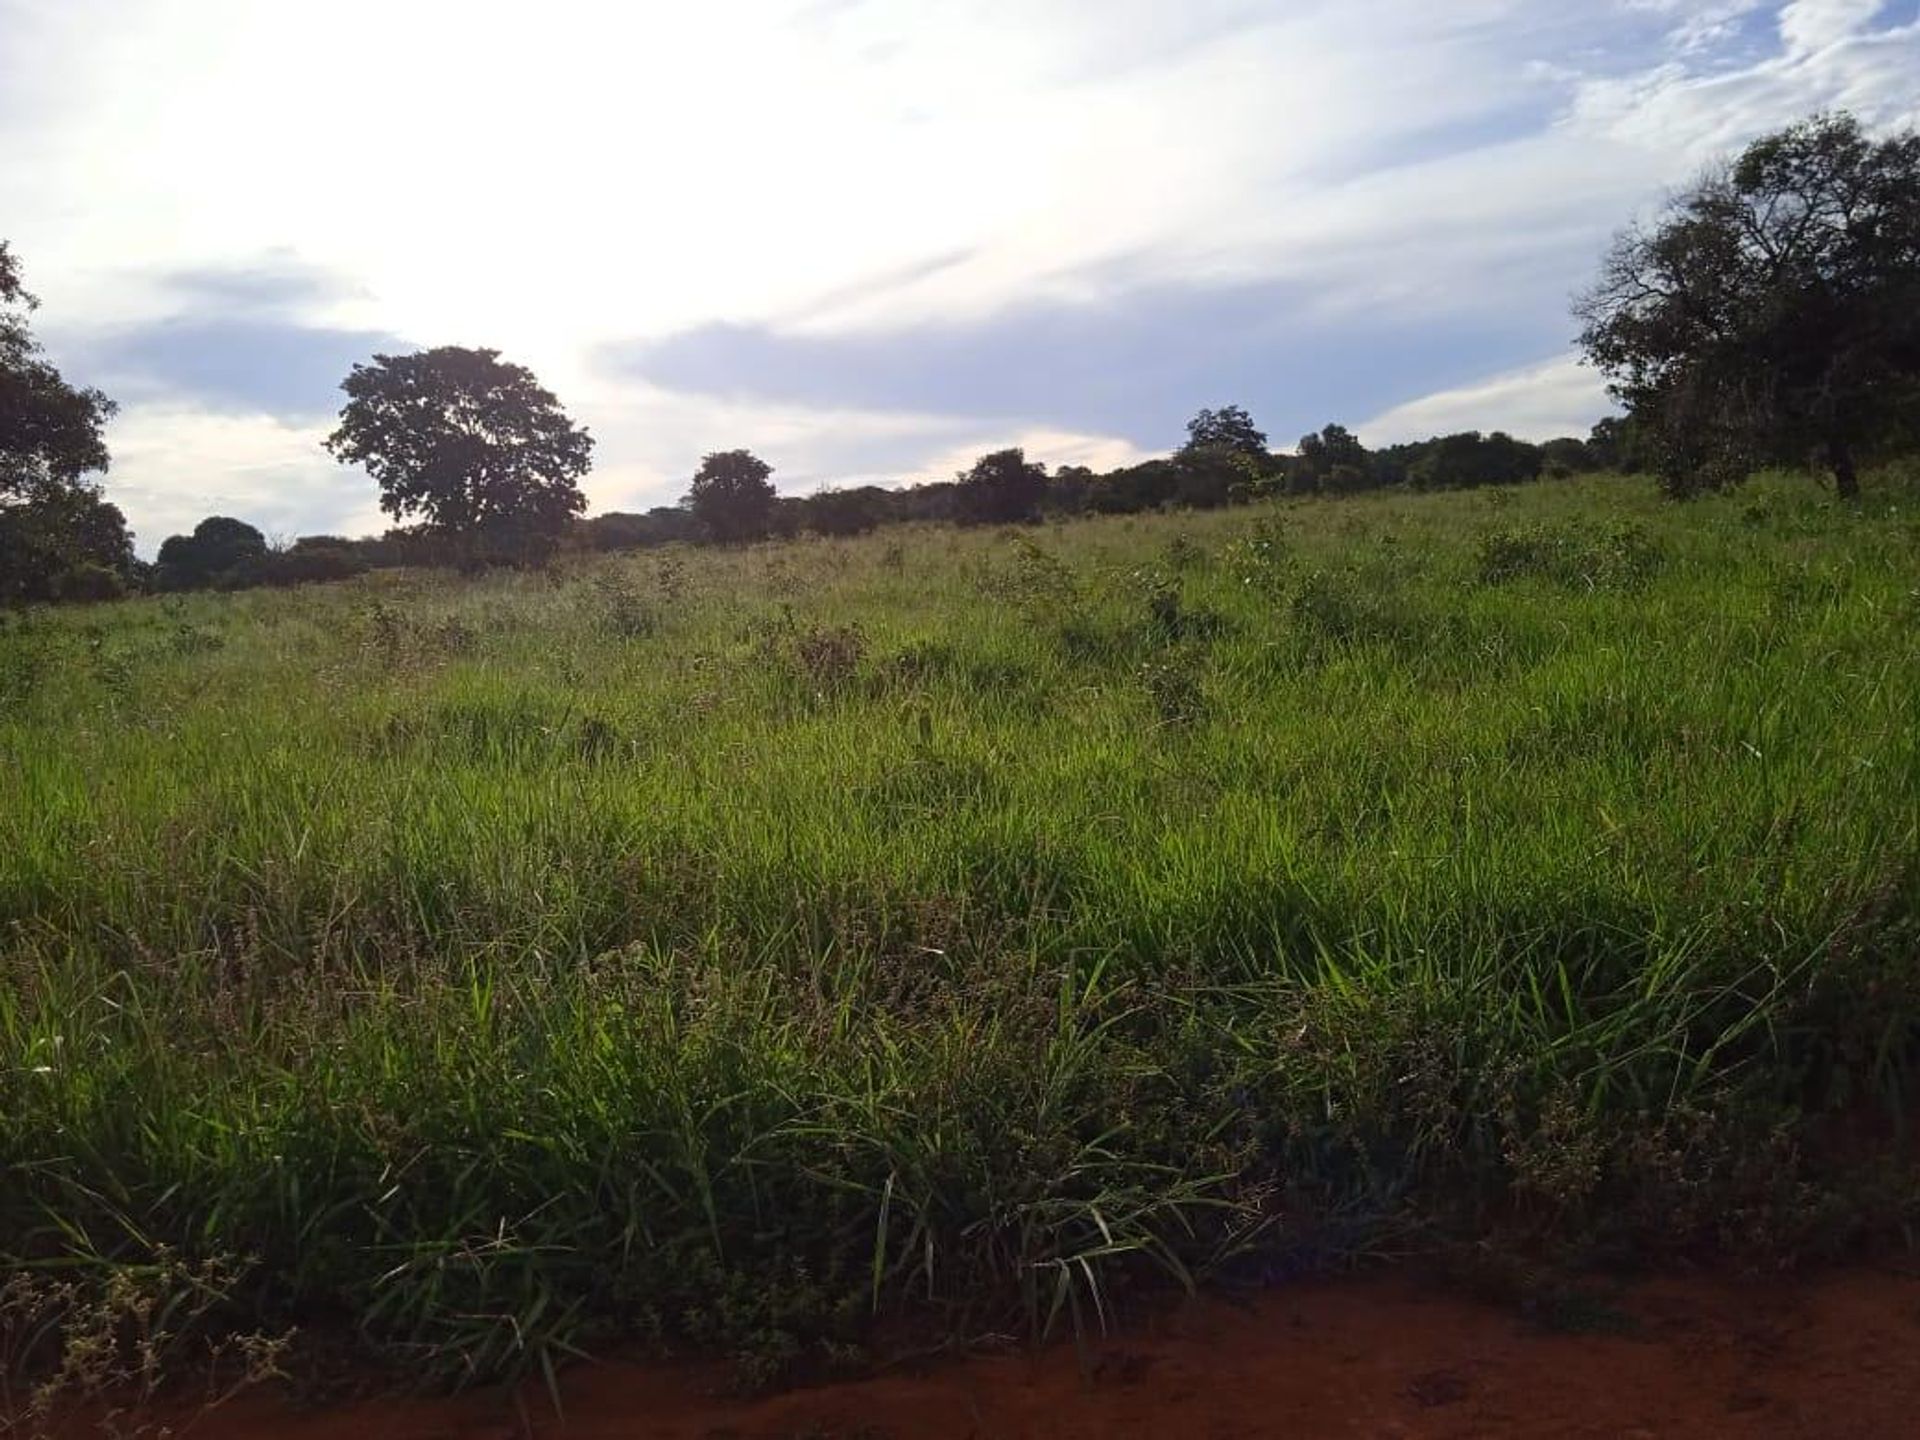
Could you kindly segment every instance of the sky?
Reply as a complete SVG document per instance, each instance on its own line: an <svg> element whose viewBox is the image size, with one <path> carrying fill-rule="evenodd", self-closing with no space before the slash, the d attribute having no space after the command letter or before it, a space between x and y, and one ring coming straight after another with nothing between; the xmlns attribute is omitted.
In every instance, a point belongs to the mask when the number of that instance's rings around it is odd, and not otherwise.
<svg viewBox="0 0 1920 1440"><path fill-rule="evenodd" d="M322 451L353 362L440 344L486 345L531 368L598 440L587 491L593 511L674 503L705 452L746 446L770 462L781 490L948 477L985 449L1018 443L1047 464L1115 465L1174 448L1199 407L1244 404L1279 446L1335 420L1375 445L1468 427L1541 438L1584 431L1609 408L1599 376L1575 361L1568 308L1614 233L1744 141L1822 108L1848 108L1874 127L1920 123L1920 0L670 0L0 0L0 225L43 303L36 328L67 375L116 397L106 494L128 514L143 554L211 512L241 516L274 537L383 530L373 483Z"/></svg>

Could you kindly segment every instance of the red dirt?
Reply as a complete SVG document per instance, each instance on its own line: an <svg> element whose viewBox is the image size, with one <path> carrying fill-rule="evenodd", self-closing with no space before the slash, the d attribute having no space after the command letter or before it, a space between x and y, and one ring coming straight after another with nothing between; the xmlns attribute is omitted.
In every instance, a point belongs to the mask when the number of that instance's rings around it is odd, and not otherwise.
<svg viewBox="0 0 1920 1440"><path fill-rule="evenodd" d="M1243 1308L1219 1299L1195 1302L1089 1348L1085 1368L1071 1345L937 1362L919 1371L809 1388L757 1400L727 1399L713 1370L619 1362L575 1369L563 1379L564 1426L543 1402L531 1402L534 1436L589 1440L644 1436L712 1440L1055 1437L1094 1437L1843 1436L1850 1440L1920 1433L1920 1277L1863 1269L1807 1280L1664 1279L1610 1297L1617 1333L1545 1334L1514 1313L1394 1277L1299 1284L1265 1293ZM508 1396L495 1392L445 1401L389 1401L302 1413L264 1395L239 1401L174 1429L191 1440L523 1440L529 1433Z"/></svg>

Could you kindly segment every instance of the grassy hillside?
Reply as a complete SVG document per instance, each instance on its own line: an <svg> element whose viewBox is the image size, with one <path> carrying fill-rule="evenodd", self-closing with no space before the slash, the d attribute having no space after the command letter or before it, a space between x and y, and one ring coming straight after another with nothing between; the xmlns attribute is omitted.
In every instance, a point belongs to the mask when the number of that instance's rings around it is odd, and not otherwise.
<svg viewBox="0 0 1920 1440"><path fill-rule="evenodd" d="M858 540L653 552L473 581L403 572L317 589L132 602L14 618L0 628L0 1237L11 1267L111 1263L171 1277L218 1257L223 1317L241 1325L346 1324L381 1353L456 1373L505 1371L620 1335L676 1335L779 1359L854 1344L869 1316L913 1308L953 1328L1095 1315L1142 1272L1287 1266L1384 1242L1490 1231L1572 1244L1800 1249L1843 1241L1906 1204L1859 1136L1899 1118L1920 1033L1920 511L1909 492L1857 515L1787 477L1680 508L1623 479L1086 522L1012 533L905 528Z"/></svg>

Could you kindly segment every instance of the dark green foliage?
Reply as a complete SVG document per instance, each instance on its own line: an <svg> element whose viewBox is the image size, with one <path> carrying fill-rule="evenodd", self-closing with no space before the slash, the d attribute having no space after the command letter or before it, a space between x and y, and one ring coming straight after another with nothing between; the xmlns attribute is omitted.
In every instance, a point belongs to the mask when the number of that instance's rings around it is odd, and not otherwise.
<svg viewBox="0 0 1920 1440"><path fill-rule="evenodd" d="M124 591L138 572L132 537L118 508L106 502L92 486L77 484L43 486L26 500L0 506L0 605L45 601L99 600L113 598Z"/></svg>
<svg viewBox="0 0 1920 1440"><path fill-rule="evenodd" d="M955 496L960 520L972 524L1014 523L1036 519L1046 491L1046 471L1043 465L1028 462L1022 449L1015 447L982 456L971 468L956 479Z"/></svg>
<svg viewBox="0 0 1920 1440"><path fill-rule="evenodd" d="M259 583L274 586L286 586L342 580L364 573L370 568L369 562L352 542L333 536L304 536L284 551L260 557L256 564Z"/></svg>
<svg viewBox="0 0 1920 1440"><path fill-rule="evenodd" d="M72 603L96 603L122 598L129 592L124 571L94 562L80 562L55 576L50 599Z"/></svg>
<svg viewBox="0 0 1920 1440"><path fill-rule="evenodd" d="M155 583L161 590L185 590L205 588L225 582L230 575L239 584L250 583L242 568L267 554L266 539L256 528L234 518L214 516L201 521L189 536L169 536L158 549Z"/></svg>
<svg viewBox="0 0 1920 1440"><path fill-rule="evenodd" d="M1408 479L1418 490L1455 489L1486 485L1511 485L1537 479L1544 465L1539 448L1500 432L1484 435L1478 432L1463 432L1426 442L1420 455L1408 467Z"/></svg>
<svg viewBox="0 0 1920 1440"><path fill-rule="evenodd" d="M456 545L462 559L475 564L534 562L545 558L586 502L576 482L590 469L593 441L526 368L500 360L498 351L447 346L403 356L376 355L370 364L355 365L341 387L349 399L326 446L339 461L363 465L381 489L381 509L397 518L419 516L433 534Z"/></svg>
<svg viewBox="0 0 1920 1440"><path fill-rule="evenodd" d="M1173 459L1155 459L1096 478L1091 485L1088 508L1095 513L1108 514L1135 513L1159 509L1172 503L1183 480L1180 464Z"/></svg>
<svg viewBox="0 0 1920 1440"><path fill-rule="evenodd" d="M1267 436L1255 426L1249 413L1238 405L1226 405L1217 410L1205 409L1199 411L1187 425L1188 439L1183 449L1187 451L1220 450L1248 455L1264 462L1267 455Z"/></svg>
<svg viewBox="0 0 1920 1440"><path fill-rule="evenodd" d="M1663 557L1642 526L1626 523L1603 526L1570 522L1557 525L1499 529L1482 537L1479 546L1479 570L1482 581L1493 584L1529 577L1545 578L1574 588L1596 589L1638 585L1659 570Z"/></svg>
<svg viewBox="0 0 1920 1440"><path fill-rule="evenodd" d="M682 506L661 506L640 514L608 512L580 522L579 531L586 547L594 550L613 551L646 548L673 543L691 543L705 537L700 522Z"/></svg>
<svg viewBox="0 0 1920 1440"><path fill-rule="evenodd" d="M770 481L771 467L747 450L735 450L707 454L681 503L709 537L725 544L765 538L772 529L777 493Z"/></svg>
<svg viewBox="0 0 1920 1440"><path fill-rule="evenodd" d="M98 390L72 387L46 359L26 320L38 302L23 286L16 258L5 241L0 241L0 504L20 503L53 490L74 486L87 473L106 470L109 460L101 429L115 408Z"/></svg>
<svg viewBox="0 0 1920 1440"><path fill-rule="evenodd" d="M1370 457L1364 446L1343 426L1329 423L1317 434L1303 435L1298 446L1298 457L1289 475L1289 489L1295 492L1351 493L1368 487L1370 475Z"/></svg>
<svg viewBox="0 0 1920 1440"><path fill-rule="evenodd" d="M1920 134L1906 130L1875 140L1850 115L1820 115L1758 140L1672 200L1657 226L1623 233L1606 257L1599 282L1577 305L1583 347L1643 428L1653 462L1670 490L1681 495L1738 481L1763 464L1819 461L1830 469L1842 497L1858 496L1858 456L1891 443L1913 443L1920 414Z"/></svg>
<svg viewBox="0 0 1920 1440"><path fill-rule="evenodd" d="M102 431L115 406L99 390L71 386L46 358L27 321L38 302L23 286L16 258L5 241L0 241L0 605L42 600L104 598L111 587L102 572L124 584L133 572L132 542L120 510L104 502L83 477L107 468L109 459Z"/></svg>
<svg viewBox="0 0 1920 1440"><path fill-rule="evenodd" d="M1183 508L1211 509L1264 495L1271 475L1271 459L1262 451L1257 453L1235 448L1191 445L1180 452L1173 461L1173 486L1167 502Z"/></svg>
<svg viewBox="0 0 1920 1440"><path fill-rule="evenodd" d="M844 536L864 534L876 528L889 517L889 492L877 486L863 486L850 489L824 489L800 501L802 527L821 535Z"/></svg>
<svg viewBox="0 0 1920 1440"><path fill-rule="evenodd" d="M1594 424L1586 443L1591 469L1635 474L1647 472L1651 460L1643 426L1631 416L1608 416Z"/></svg>

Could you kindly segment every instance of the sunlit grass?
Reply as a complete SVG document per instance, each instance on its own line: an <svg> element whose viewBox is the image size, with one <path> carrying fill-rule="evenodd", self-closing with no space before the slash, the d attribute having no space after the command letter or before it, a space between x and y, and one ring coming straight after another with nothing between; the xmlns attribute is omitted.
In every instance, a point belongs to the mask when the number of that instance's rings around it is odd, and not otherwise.
<svg viewBox="0 0 1920 1440"><path fill-rule="evenodd" d="M1860 515L1787 477L1682 509L1625 480L1074 523L1018 533L919 529L727 551L646 552L473 581L398 572L327 588L139 601L9 620L0 642L0 1245L17 1265L138 1261L157 1249L250 1259L239 1318L347 1322L378 1350L456 1373L510 1372L619 1335L676 1335L780 1360L855 1342L874 1312L931 1305L953 1325L1096 1323L1115 1286L1146 1267L1183 1278L1239 1249L1255 1259L1424 1227L1790 1247L1826 1233L1849 1177L1818 1158L1821 1115L1899 1112L1913 1059L1920 907L1920 508L1899 488Z"/></svg>

